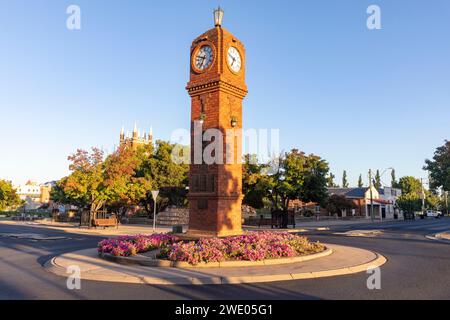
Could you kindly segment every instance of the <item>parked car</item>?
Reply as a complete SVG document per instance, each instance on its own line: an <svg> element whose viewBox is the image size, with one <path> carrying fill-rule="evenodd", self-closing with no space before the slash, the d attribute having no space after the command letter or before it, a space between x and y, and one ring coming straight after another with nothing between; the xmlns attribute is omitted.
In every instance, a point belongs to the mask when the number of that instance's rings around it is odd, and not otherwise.
<svg viewBox="0 0 450 320"><path fill-rule="evenodd" d="M442 213L438 211L430 210L426 210L424 214L425 217L427 217L440 218L442 215Z"/></svg>

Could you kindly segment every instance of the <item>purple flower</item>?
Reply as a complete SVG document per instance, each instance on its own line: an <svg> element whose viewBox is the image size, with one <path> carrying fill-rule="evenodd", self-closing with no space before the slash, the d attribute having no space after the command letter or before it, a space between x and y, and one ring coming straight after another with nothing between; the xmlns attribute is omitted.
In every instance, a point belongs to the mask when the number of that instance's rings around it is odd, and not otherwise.
<svg viewBox="0 0 450 320"><path fill-rule="evenodd" d="M194 265L203 262L218 262L228 260L245 260L256 261L260 260L284 257L290 257L307 254L320 251L324 248L321 244L308 242L307 238L284 232L265 232L250 232L244 235L221 238L204 238L197 241L182 241L171 235L165 234L161 234L126 236L121 236L115 239L108 239L100 241L98 245L98 249L99 253L110 253L117 256L127 256L156 249L160 249L161 257L173 261L184 261Z"/></svg>

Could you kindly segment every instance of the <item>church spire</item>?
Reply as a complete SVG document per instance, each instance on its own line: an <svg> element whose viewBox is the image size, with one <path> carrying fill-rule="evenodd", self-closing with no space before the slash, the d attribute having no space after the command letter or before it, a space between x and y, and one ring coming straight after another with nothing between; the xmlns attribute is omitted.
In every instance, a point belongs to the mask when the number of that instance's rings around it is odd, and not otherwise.
<svg viewBox="0 0 450 320"><path fill-rule="evenodd" d="M120 140L121 142L124 141L125 137L124 130L124 126L122 126L120 134Z"/></svg>
<svg viewBox="0 0 450 320"><path fill-rule="evenodd" d="M138 133L137 124L135 121L133 132L133 138L138 138Z"/></svg>

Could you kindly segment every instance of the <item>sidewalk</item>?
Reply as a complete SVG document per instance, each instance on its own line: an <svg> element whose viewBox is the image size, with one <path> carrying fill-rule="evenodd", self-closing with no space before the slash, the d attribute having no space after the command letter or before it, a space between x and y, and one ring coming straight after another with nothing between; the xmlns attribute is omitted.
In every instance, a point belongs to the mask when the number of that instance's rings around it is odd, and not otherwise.
<svg viewBox="0 0 450 320"><path fill-rule="evenodd" d="M105 229L100 228L94 229L96 228L87 229L89 228L80 228L77 223L54 223L46 221L23 222L21 221L0 221L0 224L19 225L29 227L50 229L64 231L69 233L82 234L87 234L109 236L131 235L142 234L148 234L153 232L152 226L148 225L119 225L118 230L114 227L105 228ZM157 226L155 230L156 233L166 233L173 230L171 227L167 227Z"/></svg>
<svg viewBox="0 0 450 320"><path fill-rule="evenodd" d="M382 221L378 220L380 219L372 221L371 219L367 219L345 220L340 220L334 219L330 220L326 219L328 220L323 220L305 221L297 220L296 222L296 226L299 227L321 227L340 226L344 225L367 224L378 223L389 222L402 221L404 220L388 219L383 219Z"/></svg>
<svg viewBox="0 0 450 320"><path fill-rule="evenodd" d="M333 254L313 260L279 265L271 265L247 267L201 268L150 267L135 265L124 265L108 261L99 257L96 249L81 250L56 257L47 262L44 267L50 272L66 277L70 275L67 271L69 267L78 266L81 272L81 280L88 280L159 285L204 284L255 283L327 277L358 273L383 265L386 261L384 257L376 253L362 249L338 245L324 244L333 250Z"/></svg>
<svg viewBox="0 0 450 320"><path fill-rule="evenodd" d="M118 229L111 227L103 229L101 228L80 228L77 223L62 223L43 220L33 221L35 222L25 221L0 220L0 224L21 225L29 227L44 228L64 231L69 233L111 236L145 234L149 234L153 232L151 225L127 225L129 224L119 225ZM363 219L359 220L332 220L306 221L298 222L295 229L273 229L269 226L263 226L259 227L255 226L248 226L244 225L242 229L249 231L263 231L267 230L276 231L299 232L305 232L309 230L327 230L333 226L353 225L358 224L368 224L380 222ZM172 227L168 226L157 226L155 230L156 233L166 233L172 231ZM383 222L404 221L402 220L384 219ZM183 231L187 231L187 226L183 225Z"/></svg>

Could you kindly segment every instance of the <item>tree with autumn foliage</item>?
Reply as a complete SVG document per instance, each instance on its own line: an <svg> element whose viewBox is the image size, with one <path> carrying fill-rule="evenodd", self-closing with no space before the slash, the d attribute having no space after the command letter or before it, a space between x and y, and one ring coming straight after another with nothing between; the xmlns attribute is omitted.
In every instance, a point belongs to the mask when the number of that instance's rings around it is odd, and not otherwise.
<svg viewBox="0 0 450 320"><path fill-rule="evenodd" d="M69 167L71 174L58 182L51 194L52 199L57 202L74 205L82 209L89 208L91 217L107 202L109 195L104 183L105 179L104 161L103 160L104 155L103 151L97 148L92 148L91 153L85 150L79 149L67 158L71 163Z"/></svg>
<svg viewBox="0 0 450 320"><path fill-rule="evenodd" d="M153 147L150 145L144 145L134 149L126 145L121 145L118 149L106 158L104 165L105 170L104 183L108 197L107 208L121 216L131 207L139 204L139 201L147 195L152 189L153 185L152 181L138 175L139 169L146 158L151 156Z"/></svg>
<svg viewBox="0 0 450 320"><path fill-rule="evenodd" d="M91 217L104 206L122 216L131 206L142 206L149 214L153 212L153 200L151 196L151 190L160 189L159 204L157 208L161 209L170 204L185 205L188 165L174 163L171 158L171 154L175 145L162 141L157 141L155 150L153 145L143 145L136 148L123 144L105 159L102 151L93 147L91 153L83 150L79 150L68 158L71 163L69 167L71 174L60 180L52 191L52 199L57 202L74 205L82 209L89 208Z"/></svg>

